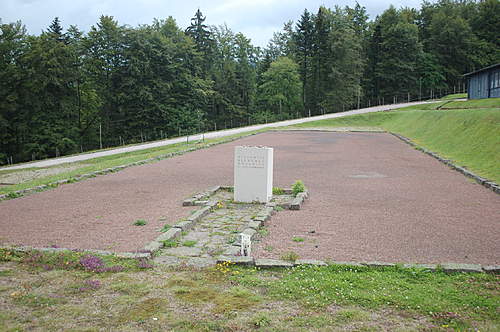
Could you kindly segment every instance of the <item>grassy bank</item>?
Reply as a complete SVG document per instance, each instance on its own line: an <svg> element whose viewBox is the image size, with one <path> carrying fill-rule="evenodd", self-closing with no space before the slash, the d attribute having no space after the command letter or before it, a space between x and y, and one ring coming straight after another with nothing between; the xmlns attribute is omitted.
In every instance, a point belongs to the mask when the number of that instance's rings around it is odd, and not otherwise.
<svg viewBox="0 0 500 332"><path fill-rule="evenodd" d="M79 253L35 254L19 255L2 249L0 253L0 300L2 304L0 323L4 331L61 330L84 331L112 330L129 331L326 331L338 330L375 331L381 330L400 331L434 330L441 331L474 329L482 331L498 330L500 323L497 309L500 304L498 276L483 274L449 274L419 270L406 270L396 267L383 269L350 266L302 267L285 270L263 270L225 265L202 271L179 268L152 267L149 262L135 262L102 258L105 269L99 265L99 258L85 256Z"/></svg>
<svg viewBox="0 0 500 332"><path fill-rule="evenodd" d="M500 102L497 101L497 108L483 109L460 109L444 110L430 109L433 105L415 106L397 111L371 113L340 118L306 123L294 126L302 128L315 127L379 127L406 136L418 144L448 159L454 160L456 164L466 167L479 175L500 183ZM484 100L479 102L484 105ZM472 105L468 101L466 105Z"/></svg>

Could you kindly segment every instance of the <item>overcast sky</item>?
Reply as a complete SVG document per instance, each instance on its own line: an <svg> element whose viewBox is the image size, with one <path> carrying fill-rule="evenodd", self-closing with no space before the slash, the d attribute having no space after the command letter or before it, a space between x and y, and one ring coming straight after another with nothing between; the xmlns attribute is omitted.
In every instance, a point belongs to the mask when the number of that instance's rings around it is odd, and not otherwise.
<svg viewBox="0 0 500 332"><path fill-rule="evenodd" d="M234 32L241 32L251 39L255 46L266 46L273 33L281 29L283 23L289 20L297 21L305 8L315 13L321 4L331 8L336 5L354 7L355 0L256 0L185 0L181 1L161 0L0 0L0 19L5 23L21 20L31 34L38 34L49 26L54 17L59 17L62 22L64 29L73 24L86 31L97 22L101 15L112 15L119 23L134 26L151 23L153 18L166 18L173 15L180 27L184 28L189 25L190 19L199 7L207 19L205 23L211 25L218 25L226 23ZM382 12L392 4L396 7L411 7L418 8L421 0L359 0L360 4L366 7L371 19Z"/></svg>

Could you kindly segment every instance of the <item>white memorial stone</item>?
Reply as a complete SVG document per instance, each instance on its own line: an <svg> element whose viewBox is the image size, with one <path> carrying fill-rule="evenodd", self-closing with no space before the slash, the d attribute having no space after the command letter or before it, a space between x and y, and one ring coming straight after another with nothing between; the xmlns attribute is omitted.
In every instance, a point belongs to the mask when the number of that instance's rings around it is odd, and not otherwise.
<svg viewBox="0 0 500 332"><path fill-rule="evenodd" d="M266 203L272 198L273 178L273 148L263 147L235 146L234 165L234 200L238 202L245 202L249 203L253 202Z"/></svg>

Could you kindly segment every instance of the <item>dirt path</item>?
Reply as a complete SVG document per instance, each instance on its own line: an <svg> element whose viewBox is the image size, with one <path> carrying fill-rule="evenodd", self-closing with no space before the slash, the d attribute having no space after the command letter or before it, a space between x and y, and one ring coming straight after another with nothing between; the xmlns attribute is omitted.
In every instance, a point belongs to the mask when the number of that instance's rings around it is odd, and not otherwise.
<svg viewBox="0 0 500 332"><path fill-rule="evenodd" d="M172 223L188 215L192 208L181 207L181 201L192 194L216 185L232 185L232 154L235 145L266 145L275 147L275 186L288 187L295 179L302 179L310 189L311 197L300 211L283 211L274 216L269 226L270 234L257 247L255 252L258 257L280 257L284 252L293 250L302 258L316 258L338 260L369 260L419 262L455 262L489 264L500 264L499 196L445 166L434 159L413 149L389 134L372 133L276 132L262 134L154 163L131 168L116 173L62 186L53 190L16 199L0 202L0 241L4 244L9 243L40 246L56 245L62 247L130 251L139 249L158 235L158 229L165 223ZM136 219L145 219L149 224L141 227L131 225ZM305 242L293 242L292 237L303 237Z"/></svg>

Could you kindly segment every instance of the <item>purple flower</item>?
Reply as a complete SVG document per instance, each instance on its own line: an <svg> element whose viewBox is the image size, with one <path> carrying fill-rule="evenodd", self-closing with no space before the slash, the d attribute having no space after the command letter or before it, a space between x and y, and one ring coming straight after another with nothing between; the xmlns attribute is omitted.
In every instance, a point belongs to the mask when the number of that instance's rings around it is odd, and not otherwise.
<svg viewBox="0 0 500 332"><path fill-rule="evenodd" d="M86 255L80 259L80 263L83 267L84 269L92 271L97 271L105 266L101 258L91 255Z"/></svg>

